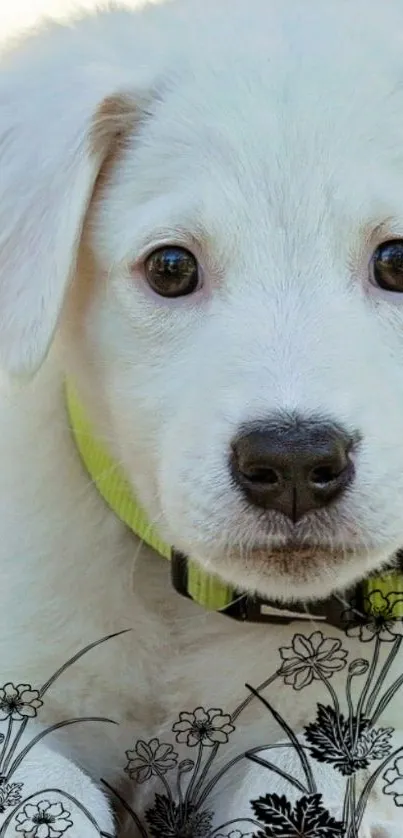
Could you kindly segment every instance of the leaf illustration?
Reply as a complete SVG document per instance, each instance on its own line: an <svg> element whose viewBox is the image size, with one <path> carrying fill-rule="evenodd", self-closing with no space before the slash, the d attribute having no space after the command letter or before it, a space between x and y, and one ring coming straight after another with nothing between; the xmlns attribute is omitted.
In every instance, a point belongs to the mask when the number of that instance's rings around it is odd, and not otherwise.
<svg viewBox="0 0 403 838"><path fill-rule="evenodd" d="M145 813L146 820L150 827L151 834L157 838L161 835L172 833L175 834L176 822L176 805L165 795L156 794L155 799L154 806Z"/></svg>
<svg viewBox="0 0 403 838"><path fill-rule="evenodd" d="M304 727L305 737L311 746L310 751L311 756L319 762L332 764L334 768L345 776L349 776L356 771L368 767L369 748L361 747L365 732L370 727L369 719L360 719L357 741L357 748L354 750L354 744L351 740L350 723L342 714L338 715L333 707L318 704L316 721ZM352 721L353 732L356 730L357 721L355 717Z"/></svg>
<svg viewBox="0 0 403 838"><path fill-rule="evenodd" d="M264 826L263 830L260 834L261 838L342 838L344 834L344 826L342 822L336 821L322 805L322 794L317 794L301 797L293 808L290 802L285 797L274 794L269 794L251 803L256 818L261 821Z"/></svg>
<svg viewBox="0 0 403 838"><path fill-rule="evenodd" d="M259 821L270 826L276 823L291 822L292 816L292 807L290 803L283 794L281 797L276 794L267 794L266 796L255 801L251 802L252 808Z"/></svg>
<svg viewBox="0 0 403 838"><path fill-rule="evenodd" d="M145 817L150 829L150 834L155 838L207 838L211 831L212 827L213 814L208 811L201 811L191 805L187 807L186 813L165 795L156 794L154 806L146 811Z"/></svg>

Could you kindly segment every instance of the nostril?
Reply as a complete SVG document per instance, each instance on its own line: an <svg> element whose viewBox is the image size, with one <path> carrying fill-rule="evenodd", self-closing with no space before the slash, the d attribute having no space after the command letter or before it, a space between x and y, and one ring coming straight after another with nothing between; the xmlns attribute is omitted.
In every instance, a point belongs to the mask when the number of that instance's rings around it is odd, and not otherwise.
<svg viewBox="0 0 403 838"><path fill-rule="evenodd" d="M346 464L336 466L335 464L329 464L316 467L310 473L309 480L312 485L319 488L324 487L333 482L345 471Z"/></svg>
<svg viewBox="0 0 403 838"><path fill-rule="evenodd" d="M250 483L276 487L281 483L281 475L273 468L262 466L246 466L241 469L242 476L247 479Z"/></svg>
<svg viewBox="0 0 403 838"><path fill-rule="evenodd" d="M315 466L310 472L308 476L308 484L314 492L330 493L335 494L348 485L354 476L355 470L354 464L346 452L344 456L325 464Z"/></svg>

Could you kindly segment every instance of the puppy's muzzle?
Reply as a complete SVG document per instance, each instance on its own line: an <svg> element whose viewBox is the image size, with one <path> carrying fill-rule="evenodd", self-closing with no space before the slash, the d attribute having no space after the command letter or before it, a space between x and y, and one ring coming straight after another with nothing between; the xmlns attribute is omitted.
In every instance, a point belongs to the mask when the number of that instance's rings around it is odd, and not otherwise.
<svg viewBox="0 0 403 838"><path fill-rule="evenodd" d="M351 435L339 425L321 420L305 419L297 416L291 417L274 416L266 422L243 427L231 446L230 466L233 478L250 504L262 509L279 511L294 523L314 511L328 506L341 496L354 480L355 468L352 457L359 438L358 434Z"/></svg>

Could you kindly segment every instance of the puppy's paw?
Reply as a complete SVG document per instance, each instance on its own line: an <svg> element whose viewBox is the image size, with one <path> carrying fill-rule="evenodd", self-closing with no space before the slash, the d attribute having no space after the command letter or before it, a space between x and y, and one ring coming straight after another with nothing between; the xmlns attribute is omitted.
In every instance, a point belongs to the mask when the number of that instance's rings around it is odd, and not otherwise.
<svg viewBox="0 0 403 838"><path fill-rule="evenodd" d="M364 817L362 825L359 834L359 838L402 838L403 834L403 812L399 813L396 809L396 817L386 820L383 814L369 806L368 811Z"/></svg>
<svg viewBox="0 0 403 838"><path fill-rule="evenodd" d="M370 822L364 823L359 833L359 838L402 838L403 832L403 817L399 825L396 821L395 823L383 821Z"/></svg>
<svg viewBox="0 0 403 838"><path fill-rule="evenodd" d="M7 838L21 838L27 834L32 838L61 838L66 832L66 838L95 838L101 834L114 836L115 832L112 813L106 795L74 762L43 746L37 746L28 754L15 772L2 786L9 789L10 804L0 816L0 824ZM0 798L3 790L0 785Z"/></svg>

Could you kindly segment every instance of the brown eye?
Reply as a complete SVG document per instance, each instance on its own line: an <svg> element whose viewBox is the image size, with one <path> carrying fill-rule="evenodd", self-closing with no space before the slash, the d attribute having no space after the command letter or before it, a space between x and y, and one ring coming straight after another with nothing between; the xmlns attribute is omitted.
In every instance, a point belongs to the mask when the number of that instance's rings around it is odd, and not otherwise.
<svg viewBox="0 0 403 838"><path fill-rule="evenodd" d="M401 239L387 241L378 246L373 255L372 260L372 265L373 281L382 289L392 292L403 293L403 240Z"/></svg>
<svg viewBox="0 0 403 838"><path fill-rule="evenodd" d="M160 296L173 298L192 294L199 286L199 272L197 260L188 250L175 246L164 246L151 253L145 261L145 273L148 284Z"/></svg>

